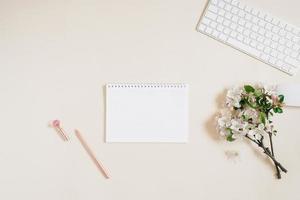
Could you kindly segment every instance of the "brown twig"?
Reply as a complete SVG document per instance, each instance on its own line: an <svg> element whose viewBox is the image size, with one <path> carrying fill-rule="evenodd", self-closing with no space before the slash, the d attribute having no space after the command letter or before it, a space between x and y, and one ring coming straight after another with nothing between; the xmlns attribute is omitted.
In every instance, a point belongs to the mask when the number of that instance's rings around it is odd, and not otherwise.
<svg viewBox="0 0 300 200"><path fill-rule="evenodd" d="M269 139L270 143L271 151L272 156L275 157L274 152L273 144L272 137L272 133L270 132L268 132ZM277 178L280 179L281 179L281 174L278 166L276 165L275 164Z"/></svg>
<svg viewBox="0 0 300 200"><path fill-rule="evenodd" d="M265 154L272 160L277 170L278 167L277 176L277 178L280 179L281 177L280 170L286 173L287 173L287 171L275 158L272 154L272 153L269 148L264 145L263 140L263 136L260 141L258 140L256 140L252 138L247 135L245 135L246 138L255 143L261 148L263 149Z"/></svg>

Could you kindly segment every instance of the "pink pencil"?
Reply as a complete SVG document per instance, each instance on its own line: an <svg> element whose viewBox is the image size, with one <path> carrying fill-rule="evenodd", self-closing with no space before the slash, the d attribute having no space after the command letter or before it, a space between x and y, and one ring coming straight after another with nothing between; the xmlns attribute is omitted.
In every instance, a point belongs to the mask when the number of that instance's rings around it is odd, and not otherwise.
<svg viewBox="0 0 300 200"><path fill-rule="evenodd" d="M110 178L107 171L104 167L103 165L96 157L86 142L83 138L80 132L79 131L75 129L75 134L84 148L87 152L91 158L92 160L100 171L101 171L105 178L109 179Z"/></svg>

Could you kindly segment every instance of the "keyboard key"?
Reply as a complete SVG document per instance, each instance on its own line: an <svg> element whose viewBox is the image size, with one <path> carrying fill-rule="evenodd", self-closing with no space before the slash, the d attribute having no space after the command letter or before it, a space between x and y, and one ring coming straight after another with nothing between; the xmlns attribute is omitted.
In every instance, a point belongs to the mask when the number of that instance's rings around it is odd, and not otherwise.
<svg viewBox="0 0 300 200"><path fill-rule="evenodd" d="M219 1L217 0L211 0L211 2L213 5L217 5Z"/></svg>
<svg viewBox="0 0 300 200"><path fill-rule="evenodd" d="M245 25L246 28L249 29L251 28L252 24L253 23L247 22Z"/></svg>
<svg viewBox="0 0 300 200"><path fill-rule="evenodd" d="M276 65L281 66L283 66L284 63L280 60L277 60Z"/></svg>
<svg viewBox="0 0 300 200"><path fill-rule="evenodd" d="M214 30L212 33L212 36L216 38L218 38L218 37L220 33L219 32Z"/></svg>
<svg viewBox="0 0 300 200"><path fill-rule="evenodd" d="M284 46L280 45L279 45L277 49L278 51L283 52L284 52L285 48Z"/></svg>
<svg viewBox="0 0 300 200"><path fill-rule="evenodd" d="M207 12L206 15L206 17L210 18L212 20L216 20L218 16L214 13L210 12Z"/></svg>
<svg viewBox="0 0 300 200"><path fill-rule="evenodd" d="M264 27L266 24L267 23L263 20L259 20L258 25L262 27Z"/></svg>
<svg viewBox="0 0 300 200"><path fill-rule="evenodd" d="M231 30L232 28L234 31L237 27L237 25L233 23L230 25Z"/></svg>
<svg viewBox="0 0 300 200"><path fill-rule="evenodd" d="M244 36L240 34L237 36L237 38L239 41L243 41L244 40Z"/></svg>
<svg viewBox="0 0 300 200"><path fill-rule="evenodd" d="M272 18L274 19L270 22L274 25L277 26L279 23L280 22L279 19L275 18Z"/></svg>
<svg viewBox="0 0 300 200"><path fill-rule="evenodd" d="M298 44L294 44L293 46L293 50L298 51L300 50L300 46Z"/></svg>
<svg viewBox="0 0 300 200"><path fill-rule="evenodd" d="M271 44L271 40L270 39L266 39L265 38L264 43L266 46L270 46Z"/></svg>
<svg viewBox="0 0 300 200"><path fill-rule="evenodd" d="M255 33L253 31L250 35L250 38L254 39L255 41L258 36L256 33Z"/></svg>
<svg viewBox="0 0 300 200"><path fill-rule="evenodd" d="M266 14L265 14L261 12L259 12L258 15L259 18L264 19L265 19Z"/></svg>
<svg viewBox="0 0 300 200"><path fill-rule="evenodd" d="M266 54L270 54L271 50L271 48L267 47L264 49L264 51Z"/></svg>
<svg viewBox="0 0 300 200"><path fill-rule="evenodd" d="M229 28L225 28L224 30L224 34L229 35L231 31Z"/></svg>
<svg viewBox="0 0 300 200"><path fill-rule="evenodd" d="M295 74L298 70L298 68L294 67L290 67L287 73L289 73L291 75ZM284 72L286 69L283 69Z"/></svg>
<svg viewBox="0 0 300 200"><path fill-rule="evenodd" d="M268 61L270 57L268 54L261 54L260 58L265 61Z"/></svg>
<svg viewBox="0 0 300 200"><path fill-rule="evenodd" d="M218 24L217 29L219 32L223 32L224 26L220 25L219 26Z"/></svg>
<svg viewBox="0 0 300 200"><path fill-rule="evenodd" d="M257 50L239 41L235 40L231 38L228 38L227 43L228 43L242 50L243 51L247 52L256 57L259 57L260 55L260 51Z"/></svg>
<svg viewBox="0 0 300 200"><path fill-rule="evenodd" d="M275 64L277 60L273 57L270 57L269 59L269 63L274 64Z"/></svg>
<svg viewBox="0 0 300 200"><path fill-rule="evenodd" d="M275 26L273 26L272 31L277 34L279 31L280 30L279 27Z"/></svg>
<svg viewBox="0 0 300 200"><path fill-rule="evenodd" d="M299 66L300 64L300 62L297 60L288 56L288 57L285 58L285 62L291 65L295 66Z"/></svg>
<svg viewBox="0 0 300 200"><path fill-rule="evenodd" d="M200 27L199 25L198 30L202 31L203 33L205 31L206 27L204 24L200 24Z"/></svg>
<svg viewBox="0 0 300 200"><path fill-rule="evenodd" d="M287 32L286 37L288 40L291 40L293 36L291 33Z"/></svg>
<svg viewBox="0 0 300 200"><path fill-rule="evenodd" d="M222 24L224 20L224 18L219 16L217 18L217 22L220 24Z"/></svg>
<svg viewBox="0 0 300 200"><path fill-rule="evenodd" d="M259 20L257 17L253 17L252 20L253 23L256 24L260 21Z"/></svg>
<svg viewBox="0 0 300 200"><path fill-rule="evenodd" d="M292 58L297 58L299 54L298 52L292 52L291 55Z"/></svg>
<svg viewBox="0 0 300 200"><path fill-rule="evenodd" d="M242 10L240 11L239 11L238 15L240 16L238 17L244 18L246 13Z"/></svg>
<svg viewBox="0 0 300 200"><path fill-rule="evenodd" d="M246 22L244 19L240 19L238 23L242 26L244 26Z"/></svg>
<svg viewBox="0 0 300 200"><path fill-rule="evenodd" d="M253 25L252 28L253 31L256 32L258 31L259 27L257 25Z"/></svg>
<svg viewBox="0 0 300 200"><path fill-rule="evenodd" d="M207 27L205 31L206 33L211 34L213 31L213 29L209 27Z"/></svg>
<svg viewBox="0 0 300 200"><path fill-rule="evenodd" d="M286 31L291 32L292 31L292 27L290 25L286 25L285 28Z"/></svg>
<svg viewBox="0 0 300 200"><path fill-rule="evenodd" d="M224 16L226 12L222 9L221 10L220 9L218 13L220 16Z"/></svg>
<svg viewBox="0 0 300 200"><path fill-rule="evenodd" d="M252 17L250 14L246 13L245 18L246 20L251 21Z"/></svg>
<svg viewBox="0 0 300 200"><path fill-rule="evenodd" d="M292 50L288 48L287 47L284 51L284 52L286 55L290 55L292 52Z"/></svg>
<svg viewBox="0 0 300 200"><path fill-rule="evenodd" d="M204 19L203 17L202 23L206 25L209 25L211 21L210 19L205 17Z"/></svg>
<svg viewBox="0 0 300 200"><path fill-rule="evenodd" d="M243 34L248 37L249 37L251 32L249 31L251 30L244 30Z"/></svg>
<svg viewBox="0 0 300 200"><path fill-rule="evenodd" d="M237 30L240 34L241 33L244 31L244 28L240 26L237 28Z"/></svg>
<svg viewBox="0 0 300 200"><path fill-rule="evenodd" d="M230 35L232 38L236 38L237 36L237 32L233 31L232 31Z"/></svg>
<svg viewBox="0 0 300 200"><path fill-rule="evenodd" d="M230 19L232 18L232 14L228 13L226 13L225 16L225 18Z"/></svg>
<svg viewBox="0 0 300 200"><path fill-rule="evenodd" d="M271 43L270 47L274 49L277 49L278 45L276 42L271 42Z"/></svg>
<svg viewBox="0 0 300 200"><path fill-rule="evenodd" d="M273 18L271 16L267 15L266 14L265 19L267 22L272 22Z"/></svg>
<svg viewBox="0 0 300 200"><path fill-rule="evenodd" d="M251 13L254 15L258 16L259 12L258 10L254 9L252 9Z"/></svg>
<svg viewBox="0 0 300 200"><path fill-rule="evenodd" d="M244 41L245 44L250 44L251 40L249 38L245 38Z"/></svg>
<svg viewBox="0 0 300 200"><path fill-rule="evenodd" d="M228 11L231 11L232 7L231 5L227 4L224 9Z"/></svg>
<svg viewBox="0 0 300 200"><path fill-rule="evenodd" d="M265 36L268 38L272 38L273 34L270 32L266 32Z"/></svg>
<svg viewBox="0 0 300 200"><path fill-rule="evenodd" d="M231 11L232 14L237 14L239 10L237 9L239 8L233 7Z"/></svg>
<svg viewBox="0 0 300 200"><path fill-rule="evenodd" d="M294 30L292 31L294 35L299 35L300 34L300 30L295 28L296 29L292 29Z"/></svg>
<svg viewBox="0 0 300 200"><path fill-rule="evenodd" d="M211 22L210 27L215 28L217 27L217 23L215 22Z"/></svg>
<svg viewBox="0 0 300 200"><path fill-rule="evenodd" d="M286 57L285 54L279 53L277 57L278 59L282 60Z"/></svg>
<svg viewBox="0 0 300 200"><path fill-rule="evenodd" d="M279 36L277 35L273 35L272 40L277 42L279 40Z"/></svg>
<svg viewBox="0 0 300 200"><path fill-rule="evenodd" d="M280 29L279 32L280 37L281 36L285 36L286 35L286 31L284 29Z"/></svg>
<svg viewBox="0 0 300 200"><path fill-rule="evenodd" d="M238 7L242 10L244 10L246 6L244 4L240 3L239 2Z"/></svg>
<svg viewBox="0 0 300 200"><path fill-rule="evenodd" d="M237 16L233 16L231 20L236 23L236 21L237 23L239 18Z"/></svg>
<svg viewBox="0 0 300 200"><path fill-rule="evenodd" d="M220 1L218 5L219 5L220 8L224 8L225 4L223 1Z"/></svg>
<svg viewBox="0 0 300 200"><path fill-rule="evenodd" d="M278 42L280 43L278 44L282 44L282 45L286 43L286 40L284 38L280 38Z"/></svg>
<svg viewBox="0 0 300 200"><path fill-rule="evenodd" d="M257 46L257 42L255 42L254 40L250 42L250 44L252 47L256 47Z"/></svg>
<svg viewBox="0 0 300 200"><path fill-rule="evenodd" d="M219 37L220 40L222 41L226 41L228 37L228 36L224 34L220 34Z"/></svg>
<svg viewBox="0 0 300 200"><path fill-rule="evenodd" d="M240 2L237 0L232 0L231 4L234 6L238 6Z"/></svg>
<svg viewBox="0 0 300 200"><path fill-rule="evenodd" d="M219 9L219 8L213 5L210 5L208 9L210 11L216 13L218 13Z"/></svg>
<svg viewBox="0 0 300 200"><path fill-rule="evenodd" d="M264 41L264 37L260 36L258 36L257 39L258 42L263 43Z"/></svg>
<svg viewBox="0 0 300 200"><path fill-rule="evenodd" d="M286 46L290 48L292 47L293 43L291 41L287 41Z"/></svg>
<svg viewBox="0 0 300 200"><path fill-rule="evenodd" d="M229 27L229 26L231 22L229 20L225 19L223 23L223 25Z"/></svg>
<svg viewBox="0 0 300 200"><path fill-rule="evenodd" d="M258 32L259 34L264 35L266 32L266 30L262 28L260 28Z"/></svg>
<svg viewBox="0 0 300 200"><path fill-rule="evenodd" d="M265 26L265 27L267 30L271 30L273 26L269 23L268 22Z"/></svg>
<svg viewBox="0 0 300 200"><path fill-rule="evenodd" d="M278 56L278 54L275 50L271 50L271 56L276 57Z"/></svg>
<svg viewBox="0 0 300 200"><path fill-rule="evenodd" d="M294 43L298 43L300 40L300 38L298 37L293 37L292 40Z"/></svg>
<svg viewBox="0 0 300 200"><path fill-rule="evenodd" d="M257 47L258 50L262 51L264 47L262 44L258 44Z"/></svg>
<svg viewBox="0 0 300 200"><path fill-rule="evenodd" d="M248 6L246 6L245 9L246 12L251 13L252 8L251 8Z"/></svg>

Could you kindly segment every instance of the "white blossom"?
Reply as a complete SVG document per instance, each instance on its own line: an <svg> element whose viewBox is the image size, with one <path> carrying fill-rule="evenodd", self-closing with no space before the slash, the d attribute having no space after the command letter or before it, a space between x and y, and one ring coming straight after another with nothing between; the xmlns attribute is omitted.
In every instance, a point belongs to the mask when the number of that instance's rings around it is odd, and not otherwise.
<svg viewBox="0 0 300 200"><path fill-rule="evenodd" d="M264 85L264 88L265 92L269 94L269 95L273 95L277 94L277 86L275 85Z"/></svg>
<svg viewBox="0 0 300 200"><path fill-rule="evenodd" d="M241 95L243 91L242 87L238 86L240 87L233 87L233 88L228 90L226 97L226 105L230 107L233 107L240 108Z"/></svg>

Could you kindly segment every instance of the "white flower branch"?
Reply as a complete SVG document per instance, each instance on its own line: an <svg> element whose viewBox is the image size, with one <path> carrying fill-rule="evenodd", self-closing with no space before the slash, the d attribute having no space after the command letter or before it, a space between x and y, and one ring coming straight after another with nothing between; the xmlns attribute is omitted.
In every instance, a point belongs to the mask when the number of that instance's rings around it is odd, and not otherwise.
<svg viewBox="0 0 300 200"><path fill-rule="evenodd" d="M244 85L243 87L239 86L231 88L227 93L225 106L217 120L219 133L226 138L226 140L231 142L237 139L245 137L259 146L263 151L273 162L275 166L277 178L281 179L281 171L286 172L288 171L275 159L273 141L273 137L277 132L274 128L273 122L270 120L273 115L283 112L282 107L283 107L284 95L277 95L276 87L272 86L258 86ZM266 146L264 142L265 135L268 135L270 147Z"/></svg>

